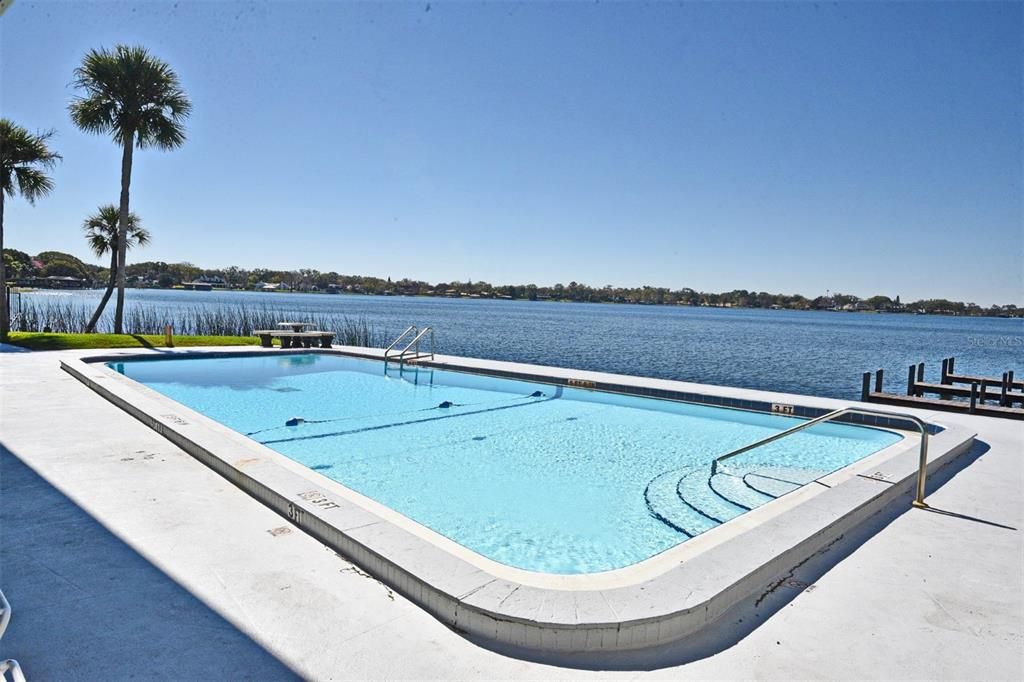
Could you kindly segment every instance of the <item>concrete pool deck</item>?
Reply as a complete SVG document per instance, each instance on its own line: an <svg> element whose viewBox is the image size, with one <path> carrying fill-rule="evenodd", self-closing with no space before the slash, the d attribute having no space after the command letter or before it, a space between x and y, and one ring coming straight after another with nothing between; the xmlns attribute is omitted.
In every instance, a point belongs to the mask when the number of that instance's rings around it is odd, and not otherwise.
<svg viewBox="0 0 1024 682"><path fill-rule="evenodd" d="M122 679L133 674L146 677L279 678L294 674L313 679L404 677L423 678L538 678L591 676L595 673L519 660L476 646L372 579L59 369L59 359L96 355L96 351L6 355L0 361L0 474L3 486L0 586L13 605L14 618L0 646L0 656L18 658L31 678ZM696 645L607 660L551 659L558 664L625 669L604 675L631 678L644 668L661 677L855 678L926 677L1016 678L1021 676L1021 450L1024 424L943 414L942 421L964 425L979 433L977 446L932 480L945 484L927 498L936 511L908 510L909 503L894 505L865 528L788 574L774 593L740 608Z"/></svg>

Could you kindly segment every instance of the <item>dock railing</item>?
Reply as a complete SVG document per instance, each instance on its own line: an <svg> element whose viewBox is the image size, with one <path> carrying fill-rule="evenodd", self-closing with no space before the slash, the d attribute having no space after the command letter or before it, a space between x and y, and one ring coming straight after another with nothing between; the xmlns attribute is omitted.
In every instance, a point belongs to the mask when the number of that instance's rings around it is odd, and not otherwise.
<svg viewBox="0 0 1024 682"><path fill-rule="evenodd" d="M929 507L924 501L927 472L928 430L927 424L919 418L908 414L879 411L856 407L847 407L835 410L758 441L731 451L716 458L712 464L712 475L717 473L722 462L749 451L799 432L821 423L831 421L848 414L856 414L903 419L912 422L920 432L921 438L919 453L919 463L915 498L911 505L920 509Z"/></svg>

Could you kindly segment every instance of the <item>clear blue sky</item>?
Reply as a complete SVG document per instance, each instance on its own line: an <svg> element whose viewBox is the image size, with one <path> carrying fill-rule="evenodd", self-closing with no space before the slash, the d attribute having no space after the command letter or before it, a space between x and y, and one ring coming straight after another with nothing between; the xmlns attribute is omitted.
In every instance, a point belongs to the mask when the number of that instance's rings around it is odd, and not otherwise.
<svg viewBox="0 0 1024 682"><path fill-rule="evenodd" d="M1024 302L1022 214L1022 3L576 3L480 4L458 3L53 3L18 0L0 20L1 113L32 129L57 128L54 145L63 155L53 195L32 208L19 200L7 205L7 243L31 253L54 248L89 257L78 225L98 204L118 201L120 156L110 139L78 132L67 117L72 71L88 48L140 42L174 66L195 103L186 146L170 154L148 149L136 154L131 204L154 234L153 244L130 259L323 270L431 280L683 286L706 290L748 289L815 294L832 291L969 300L980 304Z"/></svg>

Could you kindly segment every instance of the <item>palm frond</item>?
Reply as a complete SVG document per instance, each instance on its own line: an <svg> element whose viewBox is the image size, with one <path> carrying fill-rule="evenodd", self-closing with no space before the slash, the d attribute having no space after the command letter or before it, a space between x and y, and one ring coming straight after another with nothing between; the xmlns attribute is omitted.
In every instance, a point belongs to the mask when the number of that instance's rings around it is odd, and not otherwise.
<svg viewBox="0 0 1024 682"><path fill-rule="evenodd" d="M23 166L19 166L14 169L14 173L19 194L30 203L34 203L38 199L52 191L54 185L53 180L40 169Z"/></svg>
<svg viewBox="0 0 1024 682"><path fill-rule="evenodd" d="M96 213L92 214L83 221L82 227L89 247L98 258L111 250L117 249L118 239L119 208L112 204L108 204L99 207ZM138 215L129 211L127 223L127 249L137 246L144 246L151 241L151 234L142 226Z"/></svg>
<svg viewBox="0 0 1024 682"><path fill-rule="evenodd" d="M191 103L176 74L167 63L153 56L143 46L119 45L110 50L102 48L89 51L75 71L72 85L83 93L71 102L69 110L73 122L83 131L100 134L108 132L116 143L121 144L130 136L134 136L139 147L156 146L163 149L171 149L181 145L185 139L184 121L191 111Z"/></svg>
<svg viewBox="0 0 1024 682"><path fill-rule="evenodd" d="M49 148L48 143L55 133L51 130L34 134L4 117L0 122L0 190L10 196L21 194L31 203L53 190L53 181L45 171L54 167L61 156Z"/></svg>

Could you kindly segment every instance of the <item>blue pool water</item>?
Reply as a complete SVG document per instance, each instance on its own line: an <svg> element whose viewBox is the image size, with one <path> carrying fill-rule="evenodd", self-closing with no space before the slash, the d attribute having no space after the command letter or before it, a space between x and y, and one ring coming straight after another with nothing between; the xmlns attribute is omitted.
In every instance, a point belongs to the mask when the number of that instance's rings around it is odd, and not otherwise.
<svg viewBox="0 0 1024 682"><path fill-rule="evenodd" d="M823 474L842 467L898 441L899 435L879 430L834 424L821 425L729 461L729 472L710 479L710 463L717 455L799 423L793 418L425 369L386 372L382 363L338 356L307 354L121 362L110 364L115 370L391 508L485 556L513 567L553 573L589 573L626 566L646 559ZM284 425L297 416L304 421L295 426Z"/></svg>

